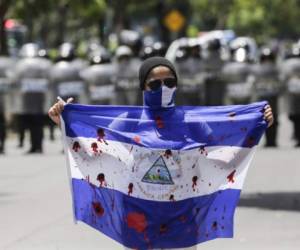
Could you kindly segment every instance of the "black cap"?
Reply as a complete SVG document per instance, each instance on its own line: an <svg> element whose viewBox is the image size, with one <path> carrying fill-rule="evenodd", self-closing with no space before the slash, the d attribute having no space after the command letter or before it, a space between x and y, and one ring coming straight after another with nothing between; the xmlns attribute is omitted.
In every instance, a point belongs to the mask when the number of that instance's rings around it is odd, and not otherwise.
<svg viewBox="0 0 300 250"><path fill-rule="evenodd" d="M157 57L151 57L145 60L142 64L139 71L139 76L140 86L141 90L144 90L145 84L146 78L147 80L148 75L152 69L158 66L164 66L170 69L174 75L177 81L177 76L176 71L174 66L170 61L163 57L155 56Z"/></svg>

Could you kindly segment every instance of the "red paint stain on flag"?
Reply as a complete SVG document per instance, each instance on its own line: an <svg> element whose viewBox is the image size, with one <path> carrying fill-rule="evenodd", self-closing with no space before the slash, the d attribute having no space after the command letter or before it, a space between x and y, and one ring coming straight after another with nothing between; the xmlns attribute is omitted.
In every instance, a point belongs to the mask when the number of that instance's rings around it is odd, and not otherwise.
<svg viewBox="0 0 300 250"><path fill-rule="evenodd" d="M195 187L197 186L198 177L196 176L195 175L192 179L192 185L193 191L195 191Z"/></svg>
<svg viewBox="0 0 300 250"><path fill-rule="evenodd" d="M168 150L165 150L164 157L167 157L165 158L170 159L168 158L172 156L172 151L170 149L166 149Z"/></svg>
<svg viewBox="0 0 300 250"><path fill-rule="evenodd" d="M100 183L100 187L104 187L102 186L106 185L105 176L103 173L99 173L101 174L98 174L97 179Z"/></svg>
<svg viewBox="0 0 300 250"><path fill-rule="evenodd" d="M95 142L91 144L92 151L95 153L98 153L98 146L96 142Z"/></svg>
<svg viewBox="0 0 300 250"><path fill-rule="evenodd" d="M139 233L143 233L145 230L147 226L147 223L146 218L144 214L135 212L132 212L128 214L126 219L128 227L133 229Z"/></svg>
<svg viewBox="0 0 300 250"><path fill-rule="evenodd" d="M236 172L236 170L233 171L227 176L228 182L234 183L235 182L234 177L234 176Z"/></svg>
<svg viewBox="0 0 300 250"><path fill-rule="evenodd" d="M134 136L133 139L136 143L140 143L141 142L141 138L138 136Z"/></svg>
<svg viewBox="0 0 300 250"><path fill-rule="evenodd" d="M104 212L104 210L101 203L99 202L92 202L92 206L96 215L99 216L103 216Z"/></svg>
<svg viewBox="0 0 300 250"><path fill-rule="evenodd" d="M128 187L128 195L131 195L133 192L133 187L134 187L133 183L130 183Z"/></svg>
<svg viewBox="0 0 300 250"><path fill-rule="evenodd" d="M156 126L161 129L162 128L164 128L164 124L162 118L160 116L156 116L155 118Z"/></svg>
<svg viewBox="0 0 300 250"><path fill-rule="evenodd" d="M78 152L81 147L79 143L80 142L75 141L73 144L73 145L72 149L76 152Z"/></svg>

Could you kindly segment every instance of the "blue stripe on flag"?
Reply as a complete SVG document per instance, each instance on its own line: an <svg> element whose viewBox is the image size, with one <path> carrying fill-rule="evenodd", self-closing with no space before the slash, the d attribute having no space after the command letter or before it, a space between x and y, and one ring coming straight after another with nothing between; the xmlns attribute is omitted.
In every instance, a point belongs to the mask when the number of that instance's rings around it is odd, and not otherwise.
<svg viewBox="0 0 300 250"><path fill-rule="evenodd" d="M263 109L267 102L259 102L247 105L241 105L209 107L190 107L186 106L152 110L146 107L128 106L88 106L70 104L66 105L62 115L65 122L66 135L70 137L78 137L97 138L118 141L155 149L161 149L166 148L176 150L185 150L202 146L228 146L251 147L257 145L266 128L266 123L263 118Z"/></svg>
<svg viewBox="0 0 300 250"><path fill-rule="evenodd" d="M146 200L131 197L116 190L96 187L85 180L72 179L74 199L75 215L77 220L84 222L127 247L142 250L156 248L180 248L192 246L196 244L217 238L229 238L233 237L233 220L234 212L240 197L240 190L230 189L220 191L207 195L180 201L174 201L162 202Z"/></svg>

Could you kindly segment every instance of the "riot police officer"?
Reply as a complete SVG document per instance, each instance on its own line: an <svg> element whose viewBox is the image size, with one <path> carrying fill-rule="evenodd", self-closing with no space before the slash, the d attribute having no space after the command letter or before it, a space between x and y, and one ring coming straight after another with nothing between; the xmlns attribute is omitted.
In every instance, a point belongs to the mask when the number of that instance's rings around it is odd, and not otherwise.
<svg viewBox="0 0 300 250"><path fill-rule="evenodd" d="M222 73L223 77L226 82L226 97L227 101L231 104L246 104L251 102L252 96L253 84L253 80L251 77L251 72L253 63L255 62L257 50L255 41L253 39L246 37L240 37L233 40L230 44L230 62L226 63L223 69Z"/></svg>
<svg viewBox="0 0 300 250"><path fill-rule="evenodd" d="M176 54L175 66L179 75L181 84L179 85L180 90L177 97L178 104L183 105L204 105L204 89L205 77L204 66L202 56L202 49L200 44L197 39L187 39L186 44L182 44Z"/></svg>
<svg viewBox="0 0 300 250"><path fill-rule="evenodd" d="M5 117L6 109L5 105L6 101L6 97L9 92L10 88L10 80L8 75L8 71L12 66L14 62L12 59L4 56L0 56L0 154L4 153L6 136L6 121Z"/></svg>
<svg viewBox="0 0 300 250"><path fill-rule="evenodd" d="M300 44L296 42L292 47L291 51L287 54L286 59L282 62L281 67L282 80L285 85L287 94L287 99L289 118L292 121L294 130L294 135L296 142L296 146L300 148Z"/></svg>
<svg viewBox="0 0 300 250"><path fill-rule="evenodd" d="M85 86L83 81L80 76L80 72L85 66L85 62L82 60L76 60L76 54L74 45L71 43L64 43L59 47L58 56L56 62L51 69L49 76L50 80L51 97L50 98L51 102L55 101L58 95L67 99L71 96L78 102L88 103L87 90L87 86ZM52 137L54 134L54 127L51 123L51 128Z"/></svg>
<svg viewBox="0 0 300 250"><path fill-rule="evenodd" d="M45 109L44 104L45 106L46 93L48 89L48 75L51 64L49 60L38 57L38 45L31 43L23 46L20 51L21 60L16 64L16 74L15 83L19 93L21 102L20 107L21 114L20 125L21 141L25 130L29 128L31 146L28 153L42 153L43 149L42 147L43 133L43 116Z"/></svg>
<svg viewBox="0 0 300 250"><path fill-rule="evenodd" d="M105 48L101 47L91 52L89 56L90 62L90 66L80 72L80 75L85 82L88 86L89 92L89 97L90 103L95 105L97 104L101 105L108 104L113 104L115 97L114 84L113 79L115 75L115 68L111 61L111 56L109 52Z"/></svg>
<svg viewBox="0 0 300 250"><path fill-rule="evenodd" d="M146 60L148 58L155 56L155 53L153 47L150 45L146 45L148 46L145 46L142 50L140 54L140 56L142 60Z"/></svg>
<svg viewBox="0 0 300 250"><path fill-rule="evenodd" d="M272 108L273 112L274 122L272 127L266 131L266 147L276 147L277 145L276 139L277 135L278 123L278 102L279 96L281 89L278 72L276 64L276 56L275 51L267 47L262 47L259 58L259 63L254 65L252 71L253 78L254 84L254 95L256 100L260 101L264 100L268 101Z"/></svg>
<svg viewBox="0 0 300 250"><path fill-rule="evenodd" d="M52 142L53 141L55 140L54 131L55 123L50 119L49 118L46 111L44 113L44 125L49 128L49 138ZM38 56L41 58L44 58L50 60L49 50L44 48L40 48L38 52ZM51 92L47 91L46 96L46 105L44 106L48 107L53 100L52 99Z"/></svg>
<svg viewBox="0 0 300 250"><path fill-rule="evenodd" d="M138 58L142 47L143 45L142 39L140 33L134 30L122 30L119 35L119 45L122 46L126 46L130 48L131 52L131 56L134 58Z"/></svg>
<svg viewBox="0 0 300 250"><path fill-rule="evenodd" d="M138 83L138 77L136 69L140 66L141 62L138 58L134 58L132 51L128 46L122 45L116 49L115 60L116 73L114 81L115 85L116 97L115 103L121 105L137 105L142 103L140 95L138 91L139 90Z"/></svg>
<svg viewBox="0 0 300 250"><path fill-rule="evenodd" d="M82 65L75 63L76 55L74 46L70 43L63 43L59 49L59 55L54 66L52 68L50 73L50 77L53 94L53 98L60 96L65 99L67 99L72 96L76 102L87 102L87 89L82 80L79 73L83 69Z"/></svg>
<svg viewBox="0 0 300 250"><path fill-rule="evenodd" d="M224 101L224 88L225 90L224 82L222 78L220 73L222 70L224 63L221 56L221 52L222 46L221 41L217 38L209 39L203 43L203 60L204 70L206 75L205 84L205 105L223 105Z"/></svg>
<svg viewBox="0 0 300 250"><path fill-rule="evenodd" d="M150 45L151 44L149 44L144 47L141 52L140 56L142 60L144 60L150 57L159 56L160 56L164 57L166 53L167 48L164 42L158 41L157 41Z"/></svg>
<svg viewBox="0 0 300 250"><path fill-rule="evenodd" d="M154 55L157 56L159 56L164 57L166 53L167 49L167 47L165 43L161 41L156 41L152 46L154 51Z"/></svg>

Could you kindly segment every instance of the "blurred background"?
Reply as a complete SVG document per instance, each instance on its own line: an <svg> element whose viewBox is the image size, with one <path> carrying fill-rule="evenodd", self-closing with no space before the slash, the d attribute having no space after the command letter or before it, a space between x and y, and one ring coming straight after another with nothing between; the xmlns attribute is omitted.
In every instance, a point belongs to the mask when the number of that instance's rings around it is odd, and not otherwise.
<svg viewBox="0 0 300 250"><path fill-rule="evenodd" d="M84 226L76 227L72 225L71 205L60 138L60 132L47 116L48 109L55 102L58 95L65 99L71 96L78 102L85 104L114 105L143 105L138 79L138 69L142 61L153 56L164 56L174 63L179 76L179 82L176 101L178 105L216 105L245 104L257 101L268 100L273 110L275 121L273 126L268 129L258 149L253 168L250 172L237 215L237 238L232 241L219 240L205 245L207 249L216 249L221 246L225 249L299 249L300 197L299 167L300 123L300 0L146 0L92 0L86 1L72 0L0 0L0 212L3 225L0 229L0 249L113 249L122 249L114 243Z"/></svg>

